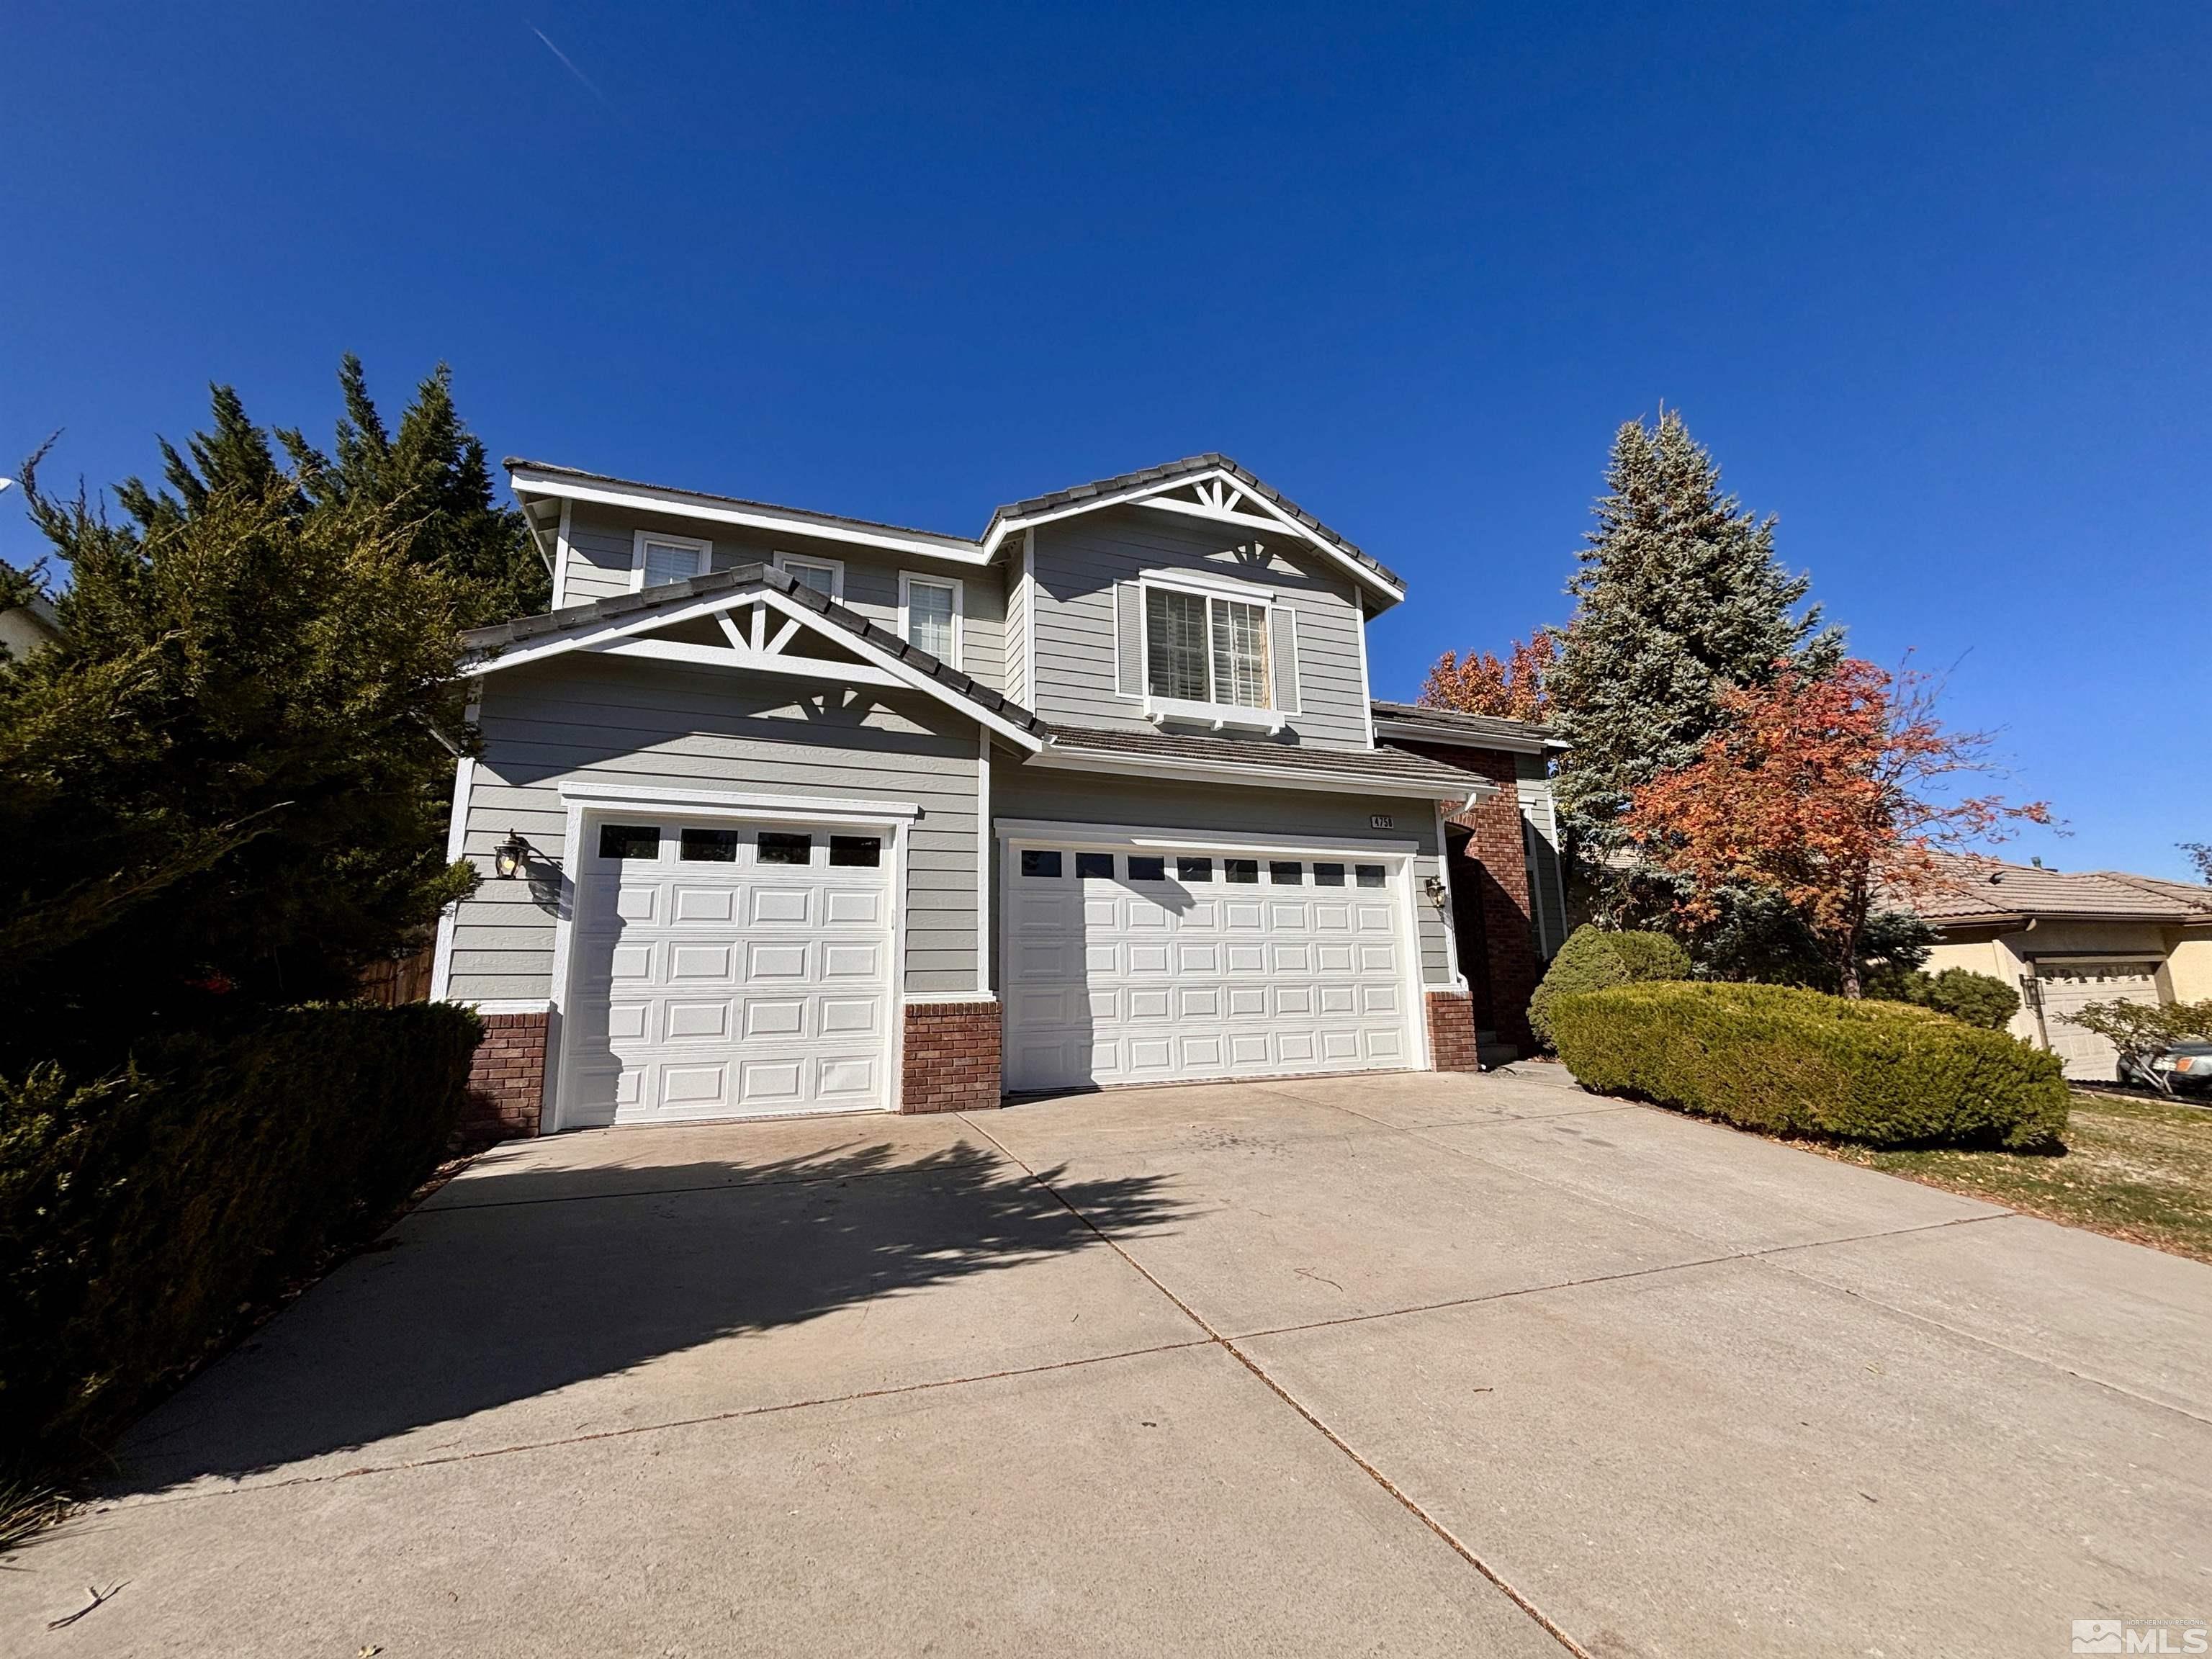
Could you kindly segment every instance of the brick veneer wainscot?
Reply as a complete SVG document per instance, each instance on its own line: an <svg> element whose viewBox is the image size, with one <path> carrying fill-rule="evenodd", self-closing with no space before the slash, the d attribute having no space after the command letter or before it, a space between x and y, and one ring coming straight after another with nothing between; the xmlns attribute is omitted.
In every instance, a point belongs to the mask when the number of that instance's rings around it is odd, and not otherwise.
<svg viewBox="0 0 2212 1659"><path fill-rule="evenodd" d="M998 1107L1001 1091L1001 1010L996 1000L909 1005L905 1009L901 1112L909 1114L945 1112Z"/></svg>
<svg viewBox="0 0 2212 1659"><path fill-rule="evenodd" d="M482 1015L485 1035L472 1060L468 1090L470 1113L463 1126L465 1133L476 1139L532 1137L540 1133L549 1015L540 1012Z"/></svg>
<svg viewBox="0 0 2212 1659"><path fill-rule="evenodd" d="M1431 990L1425 994L1426 1012L1433 1069L1442 1072L1471 1072L1480 1070L1479 1042L1470 998L1455 994Z"/></svg>

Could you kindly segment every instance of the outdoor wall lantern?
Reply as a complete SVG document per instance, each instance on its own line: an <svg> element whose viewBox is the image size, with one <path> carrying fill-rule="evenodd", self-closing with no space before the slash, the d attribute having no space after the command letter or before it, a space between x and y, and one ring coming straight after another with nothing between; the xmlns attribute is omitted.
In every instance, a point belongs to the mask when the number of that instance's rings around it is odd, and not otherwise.
<svg viewBox="0 0 2212 1659"><path fill-rule="evenodd" d="M527 856L536 850L518 833L510 830L508 838L495 848L495 868L501 879L514 878L523 869Z"/></svg>
<svg viewBox="0 0 2212 1659"><path fill-rule="evenodd" d="M1424 880L1424 890L1428 899L1440 912L1446 907L1448 890L1445 883L1440 877L1431 874Z"/></svg>

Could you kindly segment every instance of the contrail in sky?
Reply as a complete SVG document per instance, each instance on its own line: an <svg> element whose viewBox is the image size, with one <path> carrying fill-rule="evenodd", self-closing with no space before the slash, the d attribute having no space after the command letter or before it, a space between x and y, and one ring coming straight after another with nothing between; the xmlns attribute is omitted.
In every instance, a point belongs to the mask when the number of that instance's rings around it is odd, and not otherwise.
<svg viewBox="0 0 2212 1659"><path fill-rule="evenodd" d="M605 106L609 102L604 94L544 32L532 26L531 30L579 82L582 84Z"/></svg>

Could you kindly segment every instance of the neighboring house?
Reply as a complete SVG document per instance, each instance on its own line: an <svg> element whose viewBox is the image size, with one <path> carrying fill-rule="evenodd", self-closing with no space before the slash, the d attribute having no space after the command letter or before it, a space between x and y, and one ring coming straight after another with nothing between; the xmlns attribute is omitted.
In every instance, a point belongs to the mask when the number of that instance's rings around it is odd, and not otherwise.
<svg viewBox="0 0 2212 1659"><path fill-rule="evenodd" d="M52 602L42 595L33 595L27 604L0 611L0 643L13 658L22 659L58 638L61 631L58 617Z"/></svg>
<svg viewBox="0 0 2212 1659"><path fill-rule="evenodd" d="M453 845L488 878L441 927L433 994L476 1004L489 1018L477 1085L511 1131L842 1109L939 1110L996 1103L1003 1092L1375 1069L1472 1067L1479 1040L1459 941L1486 938L1513 961L1479 963L1478 981L1521 997L1531 940L1520 799L1548 814L1540 732L1453 729L1370 702L1364 625L1405 595L1390 570L1226 459L1211 454L1000 507L974 540L510 460L510 483L556 568L555 611L468 635L479 753L459 767ZM1523 907L1455 930L1448 854L1471 836L1482 865ZM1377 738L1411 724L1419 749Z"/></svg>
<svg viewBox="0 0 2212 1659"><path fill-rule="evenodd" d="M2067 1018L2090 1001L2174 1002L2212 999L2212 888L2111 872L2074 873L1978 858L1945 859L1946 886L1913 906L1941 936L1925 967L1929 972L1961 967L1998 978L2021 989L2023 1006L2010 1027L2015 1035L2060 1054L2071 1078L2110 1080L2116 1075L2116 1053L2111 1044Z"/></svg>

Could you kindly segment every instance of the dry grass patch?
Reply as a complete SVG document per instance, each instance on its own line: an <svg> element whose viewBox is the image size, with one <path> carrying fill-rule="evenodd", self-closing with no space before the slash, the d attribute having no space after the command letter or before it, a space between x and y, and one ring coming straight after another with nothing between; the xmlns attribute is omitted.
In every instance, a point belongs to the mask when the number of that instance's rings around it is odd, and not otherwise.
<svg viewBox="0 0 2212 1659"><path fill-rule="evenodd" d="M1988 1150L1881 1150L1833 1143L1811 1146L1822 1154L2212 1263L2212 1109L2075 1091L2062 1154L2043 1155Z"/></svg>

